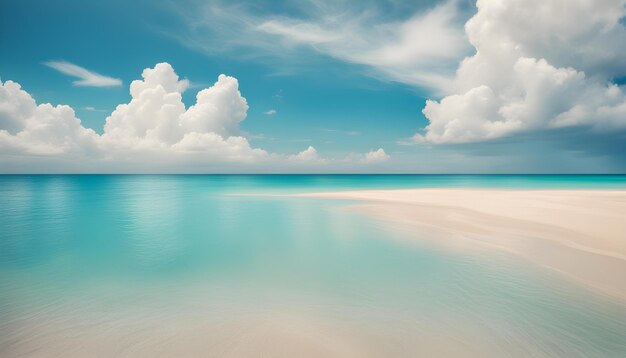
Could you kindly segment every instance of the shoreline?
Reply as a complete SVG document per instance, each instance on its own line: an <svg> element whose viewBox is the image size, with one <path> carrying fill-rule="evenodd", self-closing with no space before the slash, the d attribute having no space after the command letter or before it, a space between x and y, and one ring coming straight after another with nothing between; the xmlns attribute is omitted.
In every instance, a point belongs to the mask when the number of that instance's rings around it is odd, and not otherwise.
<svg viewBox="0 0 626 358"><path fill-rule="evenodd" d="M586 287L626 302L626 210L626 190L529 189L422 189L366 190L297 194L291 196L359 201L350 207L357 211L381 220L396 227L401 226L409 230L416 240L421 232L426 237L437 236L437 244L469 250L478 245L511 253L542 267L552 270Z"/></svg>

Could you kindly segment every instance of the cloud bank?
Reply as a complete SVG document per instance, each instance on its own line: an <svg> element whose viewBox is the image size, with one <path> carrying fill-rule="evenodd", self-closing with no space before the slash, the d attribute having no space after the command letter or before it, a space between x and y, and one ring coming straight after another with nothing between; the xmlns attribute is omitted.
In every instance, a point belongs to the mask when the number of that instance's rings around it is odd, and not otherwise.
<svg viewBox="0 0 626 358"><path fill-rule="evenodd" d="M410 139L398 139L403 143L448 146L457 150L477 152L471 145L483 146L514 137L553 142L555 148L602 156L609 156L623 164L626 160L620 152L626 131L626 96L622 85L626 76L626 35L624 18L626 1L622 0L534 0L522 1L478 0L475 8L462 1L446 0L425 7L417 3L392 1L368 1L352 2L317 0L276 8L262 2L257 6L215 0L192 7L194 12L180 12L189 28L177 38L187 45L211 55L224 51L260 60L271 57L268 63L279 71L295 66L296 72L308 66L297 66L303 62L314 68L315 60L308 50L351 64L382 80L399 82L427 90L430 97L422 111L429 124Z"/></svg>
<svg viewBox="0 0 626 358"><path fill-rule="evenodd" d="M248 108L246 100L240 93L237 78L221 75L213 85L196 93L196 103L187 109L182 101L182 92L188 88L189 82L180 78L169 63L159 63L153 68L144 69L141 80L134 80L130 86L130 102L119 105L106 119L102 135L82 126L73 109L65 105L37 104L31 95L22 89L20 85L10 80L0 84L0 159L3 171L50 171L52 166L60 165L63 171L139 172L146 171L186 171L193 172L229 170L241 171L246 169L257 170L265 166L270 170L303 163L313 170L321 166L327 166L346 161L321 158L313 146L294 156L272 153L252 147L240 128L240 123L245 120Z"/></svg>
<svg viewBox="0 0 626 358"><path fill-rule="evenodd" d="M466 23L465 28L469 40L476 50L475 55L465 58L459 65L453 85L455 90L438 101L428 100L422 112L430 122L423 132L413 138L418 142L443 143L462 143L486 141L523 133L556 130L575 127L585 127L591 134L601 135L626 130L626 96L622 87L612 82L626 73L626 29L622 21L626 12L626 0L602 0L596 1L572 0L543 1L539 0L511 1L477 0L478 12Z"/></svg>

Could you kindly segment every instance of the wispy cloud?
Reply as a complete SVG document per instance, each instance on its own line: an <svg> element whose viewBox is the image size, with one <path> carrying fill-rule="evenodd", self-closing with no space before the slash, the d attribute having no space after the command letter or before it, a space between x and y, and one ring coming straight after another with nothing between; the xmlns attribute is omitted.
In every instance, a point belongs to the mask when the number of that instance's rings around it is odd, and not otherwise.
<svg viewBox="0 0 626 358"><path fill-rule="evenodd" d="M429 88L438 93L447 92L459 61L470 53L470 47L463 29L463 23L467 16L462 9L459 1L450 0L430 8L407 8L392 1L376 3L366 1L353 3L317 0L299 2L292 13L274 13L267 9L260 11L257 7L213 1L192 10L177 9L188 26L187 30L174 36L188 46L211 55L228 51L234 52L241 57L250 56L256 59L269 58L278 71L287 71L296 63L315 61L315 56L304 56L301 51L312 51L338 60L363 66L366 73L381 79ZM284 60L277 63L277 56Z"/></svg>
<svg viewBox="0 0 626 358"><path fill-rule="evenodd" d="M361 134L361 132L352 130L353 131L349 131L334 129L324 129L324 131L333 133L337 133L344 134L350 136L357 136Z"/></svg>
<svg viewBox="0 0 626 358"><path fill-rule="evenodd" d="M274 99L279 100L279 101L283 99L283 91L281 88L277 93L272 96Z"/></svg>
<svg viewBox="0 0 626 358"><path fill-rule="evenodd" d="M86 107L82 107L81 109L92 112L107 112L107 110L101 109L96 108L92 106L84 106Z"/></svg>
<svg viewBox="0 0 626 358"><path fill-rule="evenodd" d="M277 114L277 110L273 109L270 109L268 110L264 112L262 112L266 115L271 116Z"/></svg>
<svg viewBox="0 0 626 358"><path fill-rule="evenodd" d="M72 82L74 86L97 87L113 87L122 85L122 80L120 79L102 75L66 61L48 61L43 64L67 75L78 78L79 79Z"/></svg>

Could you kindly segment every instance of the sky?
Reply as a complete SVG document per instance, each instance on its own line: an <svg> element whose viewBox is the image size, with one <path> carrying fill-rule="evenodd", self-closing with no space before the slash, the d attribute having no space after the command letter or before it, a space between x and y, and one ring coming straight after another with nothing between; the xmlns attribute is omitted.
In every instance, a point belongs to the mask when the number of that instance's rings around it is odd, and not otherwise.
<svg viewBox="0 0 626 358"><path fill-rule="evenodd" d="M0 1L0 173L626 173L626 0L570 0L324 1L198 1L42 1Z"/></svg>

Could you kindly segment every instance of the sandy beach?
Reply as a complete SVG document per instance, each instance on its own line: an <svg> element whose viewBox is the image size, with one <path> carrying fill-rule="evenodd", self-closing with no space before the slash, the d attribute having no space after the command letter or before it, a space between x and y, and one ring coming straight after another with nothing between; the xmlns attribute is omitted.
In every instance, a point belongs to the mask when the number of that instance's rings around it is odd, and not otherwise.
<svg viewBox="0 0 626 358"><path fill-rule="evenodd" d="M624 280L626 250L621 233L625 232L626 177L513 178L509 177L333 176L104 176L0 176L0 261L0 357L152 357L205 356L236 357L264 356L275 357L626 357L626 308ZM520 188L543 186L604 188L614 185L622 190L490 190L504 186ZM463 187L470 179L486 189L403 189L410 185Z"/></svg>
<svg viewBox="0 0 626 358"><path fill-rule="evenodd" d="M626 195L626 191L592 190L500 190L466 189L408 189L404 190L374 190L299 194L306 197L357 200L363 202L353 205L354 209L393 224L395 228L413 230L416 238L437 237L437 244L463 250L470 250L476 246L498 249L520 256L536 264L556 272L597 291L626 301Z"/></svg>

